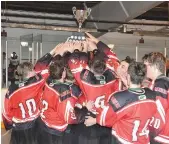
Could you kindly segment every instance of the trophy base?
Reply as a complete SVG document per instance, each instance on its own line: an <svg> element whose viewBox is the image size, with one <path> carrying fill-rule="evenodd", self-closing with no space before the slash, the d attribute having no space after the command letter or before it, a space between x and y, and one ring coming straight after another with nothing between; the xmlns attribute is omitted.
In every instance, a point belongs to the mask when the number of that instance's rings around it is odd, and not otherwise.
<svg viewBox="0 0 169 144"><path fill-rule="evenodd" d="M85 41L86 40L85 35L85 33L83 32L72 32L72 35L69 39L69 41Z"/></svg>

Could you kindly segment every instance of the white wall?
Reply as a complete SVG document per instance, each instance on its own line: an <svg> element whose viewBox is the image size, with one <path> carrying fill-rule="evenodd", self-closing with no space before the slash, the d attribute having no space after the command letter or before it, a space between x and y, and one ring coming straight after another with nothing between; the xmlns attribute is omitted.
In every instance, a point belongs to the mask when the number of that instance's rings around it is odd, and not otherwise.
<svg viewBox="0 0 169 144"><path fill-rule="evenodd" d="M33 37L38 35L43 34L42 39L43 54L47 53L48 52L55 47L58 43L66 41L67 38L72 34L71 32L49 31L42 30L30 29L11 28L10 28L6 28L5 30L6 30L8 37L7 36L8 46L8 57L10 57L10 55L12 52L16 52L19 56L20 50L20 36L26 35L33 34ZM24 47L22 50L22 58L24 59L28 59L29 54L28 47ZM5 52L5 39L1 38L1 42L2 52ZM36 42L34 39L34 47L36 48ZM35 56L34 57L36 58L36 49L35 52ZM31 41L31 36L30 39Z"/></svg>
<svg viewBox="0 0 169 144"><path fill-rule="evenodd" d="M127 56L131 56L131 57L135 58L136 54L136 44L138 47L138 61L141 61L141 59L144 55L145 54L150 52L157 51L164 53L164 47L168 48L167 49L167 54L169 57L169 39L166 37L154 37L144 36L144 44L139 44L139 40L140 38L139 36L135 36L127 34L122 34L114 32L115 33L108 33L100 37L99 39L103 41L108 44L115 44L114 50L117 54L119 58L119 59L123 59ZM166 41L166 45L165 47L165 43Z"/></svg>

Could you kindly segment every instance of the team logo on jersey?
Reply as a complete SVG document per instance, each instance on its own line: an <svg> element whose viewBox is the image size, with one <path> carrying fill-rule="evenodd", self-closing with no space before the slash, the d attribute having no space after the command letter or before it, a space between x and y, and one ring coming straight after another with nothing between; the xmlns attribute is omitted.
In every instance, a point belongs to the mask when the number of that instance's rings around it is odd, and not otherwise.
<svg viewBox="0 0 169 144"><path fill-rule="evenodd" d="M141 95L137 98L139 98L139 100L145 100L146 98L146 96L145 95Z"/></svg>
<svg viewBox="0 0 169 144"><path fill-rule="evenodd" d="M24 83L19 83L19 87L23 87L24 85Z"/></svg>
<svg viewBox="0 0 169 144"><path fill-rule="evenodd" d="M52 87L54 86L54 83L50 83L49 86Z"/></svg>
<svg viewBox="0 0 169 144"><path fill-rule="evenodd" d="M101 83L102 85L107 83L104 81L100 81L100 85Z"/></svg>

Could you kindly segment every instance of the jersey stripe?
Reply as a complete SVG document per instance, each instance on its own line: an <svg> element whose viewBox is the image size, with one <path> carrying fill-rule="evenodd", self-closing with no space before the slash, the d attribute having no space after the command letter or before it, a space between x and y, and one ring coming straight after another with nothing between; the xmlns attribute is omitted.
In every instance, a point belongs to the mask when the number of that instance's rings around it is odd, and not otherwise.
<svg viewBox="0 0 169 144"><path fill-rule="evenodd" d="M116 112L119 113L120 113L129 108L136 105L144 103L152 103L156 104L156 102L152 100L143 100L145 101L141 101L133 103L127 106L126 106L120 110Z"/></svg>
<svg viewBox="0 0 169 144"><path fill-rule="evenodd" d="M169 144L169 139L165 139L165 138L160 136L156 136L154 139L157 141L161 143L168 144Z"/></svg>
<svg viewBox="0 0 169 144"><path fill-rule="evenodd" d="M20 88L13 93L9 96L9 99L16 93L21 90L31 87L37 85L45 80L43 79L38 82L31 84L27 86L25 86L21 88Z"/></svg>

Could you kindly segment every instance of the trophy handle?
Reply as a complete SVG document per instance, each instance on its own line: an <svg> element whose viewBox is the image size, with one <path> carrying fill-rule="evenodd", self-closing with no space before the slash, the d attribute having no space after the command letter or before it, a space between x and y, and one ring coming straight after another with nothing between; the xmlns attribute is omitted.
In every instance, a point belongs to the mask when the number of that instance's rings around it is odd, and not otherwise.
<svg viewBox="0 0 169 144"><path fill-rule="evenodd" d="M76 17L76 7L73 7L72 10L75 17Z"/></svg>
<svg viewBox="0 0 169 144"><path fill-rule="evenodd" d="M91 12L91 8L87 8L87 18L89 16Z"/></svg>

